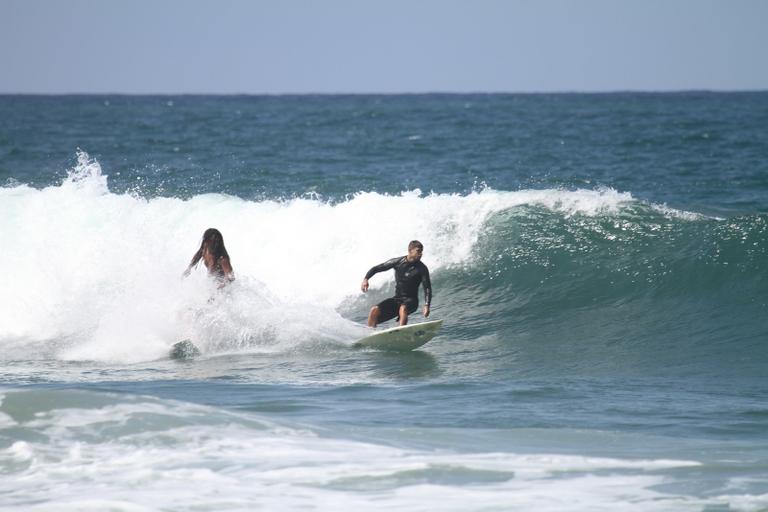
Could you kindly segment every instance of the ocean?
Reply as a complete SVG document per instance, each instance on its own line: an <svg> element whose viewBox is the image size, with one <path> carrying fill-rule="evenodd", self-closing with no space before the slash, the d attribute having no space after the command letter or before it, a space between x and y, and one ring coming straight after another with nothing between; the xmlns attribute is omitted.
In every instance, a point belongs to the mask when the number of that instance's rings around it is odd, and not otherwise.
<svg viewBox="0 0 768 512"><path fill-rule="evenodd" d="M247 511L257 510L560 511L766 511L768 502L768 93L685 93L222 96L0 95L0 509L11 511ZM405 252L412 239L422 240L434 291L431 319L445 320L440 335L413 353L353 349L371 306L394 293L393 272L373 276L367 295L359 287L368 268ZM201 266L184 280L182 274L210 226L221 230L237 280L219 291ZM192 339L203 354L191 360L171 360L168 350L181 339Z"/></svg>

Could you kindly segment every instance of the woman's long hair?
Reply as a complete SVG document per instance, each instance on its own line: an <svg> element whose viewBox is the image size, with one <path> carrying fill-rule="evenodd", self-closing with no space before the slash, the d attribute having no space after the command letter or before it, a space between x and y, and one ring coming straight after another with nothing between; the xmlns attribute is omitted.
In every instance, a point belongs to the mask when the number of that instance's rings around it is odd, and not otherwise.
<svg viewBox="0 0 768 512"><path fill-rule="evenodd" d="M190 264L190 268L197 265L203 257L203 253L207 250L212 257L211 266L208 272L213 272L216 268L221 257L226 257L229 261L229 256L224 244L222 235L216 228L209 228L204 233L200 247L194 256Z"/></svg>
<svg viewBox="0 0 768 512"><path fill-rule="evenodd" d="M228 253L225 247L222 234L216 228L209 228L204 233L199 252L202 255L203 250L207 247L209 253L213 255L214 261L218 261L223 256L229 259Z"/></svg>

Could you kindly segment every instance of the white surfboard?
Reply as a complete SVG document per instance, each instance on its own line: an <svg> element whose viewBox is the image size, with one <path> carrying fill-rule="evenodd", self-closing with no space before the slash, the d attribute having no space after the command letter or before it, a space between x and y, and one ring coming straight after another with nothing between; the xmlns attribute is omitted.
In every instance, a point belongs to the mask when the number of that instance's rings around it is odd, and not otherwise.
<svg viewBox="0 0 768 512"><path fill-rule="evenodd" d="M376 332L359 340L352 345L356 348L370 348L389 351L408 351L413 350L423 345L436 336L444 320L435 320L426 322L410 324L405 326L399 326Z"/></svg>

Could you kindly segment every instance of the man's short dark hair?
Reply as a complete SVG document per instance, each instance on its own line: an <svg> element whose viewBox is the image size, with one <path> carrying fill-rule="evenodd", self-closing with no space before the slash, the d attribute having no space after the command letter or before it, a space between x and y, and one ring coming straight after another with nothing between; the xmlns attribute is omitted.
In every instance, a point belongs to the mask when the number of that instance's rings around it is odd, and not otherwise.
<svg viewBox="0 0 768 512"><path fill-rule="evenodd" d="M423 250L423 245L420 241L416 240L414 240L409 243L408 248L409 251L413 249L414 248L419 248Z"/></svg>

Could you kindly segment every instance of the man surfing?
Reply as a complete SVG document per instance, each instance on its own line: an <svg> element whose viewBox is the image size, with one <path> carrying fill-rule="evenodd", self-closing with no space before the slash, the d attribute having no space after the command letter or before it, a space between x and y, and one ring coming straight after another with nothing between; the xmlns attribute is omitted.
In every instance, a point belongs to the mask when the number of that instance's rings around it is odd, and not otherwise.
<svg viewBox="0 0 768 512"><path fill-rule="evenodd" d="M361 290L367 293L369 286L369 279L377 273L391 269L395 269L396 288L394 297L384 300L370 310L367 325L372 328L393 318L397 318L400 326L407 325L408 315L416 311L419 305L418 296L419 285L423 284L425 302L423 313L424 317L429 317L432 292L429 271L426 265L421 262L423 251L423 244L416 239L408 244L408 255L394 258L373 267L366 274L361 285Z"/></svg>

